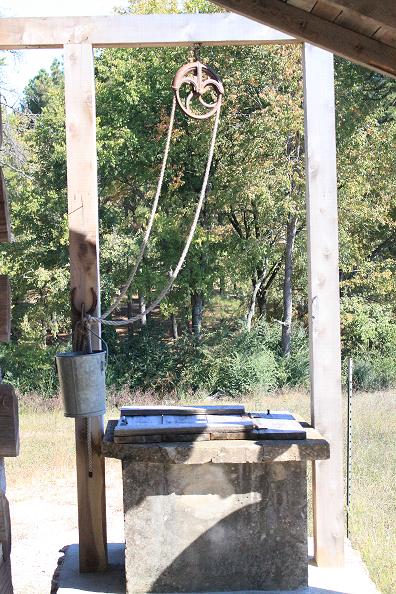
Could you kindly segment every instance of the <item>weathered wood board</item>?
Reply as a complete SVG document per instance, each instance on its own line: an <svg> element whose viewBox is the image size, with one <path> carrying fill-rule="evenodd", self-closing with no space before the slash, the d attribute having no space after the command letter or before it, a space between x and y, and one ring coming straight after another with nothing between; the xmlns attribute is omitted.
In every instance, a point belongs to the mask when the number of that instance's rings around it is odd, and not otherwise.
<svg viewBox="0 0 396 594"><path fill-rule="evenodd" d="M11 289L9 280L8 276L4 275L0 275L0 342L7 342L10 340L11 330Z"/></svg>
<svg viewBox="0 0 396 594"><path fill-rule="evenodd" d="M0 105L0 148L2 147L3 141L3 120L2 115L1 102Z"/></svg>
<svg viewBox="0 0 396 594"><path fill-rule="evenodd" d="M0 166L0 242L9 242L11 239L11 232L9 211L8 196L7 192L3 172Z"/></svg>
<svg viewBox="0 0 396 594"><path fill-rule="evenodd" d="M79 312L84 302L86 311L93 307L92 315L100 315L99 250L99 233L96 142L95 85L93 52L90 43L67 43L64 47L64 64L67 166L69 244L71 284L74 306L72 313L72 329L80 318ZM78 506L80 572L107 570L107 551L105 489L105 464L100 448L103 435L103 417L91 417L92 461L88 455L87 438L87 422L85 418L75 419L75 426ZM100 348L100 339L93 336L92 349ZM92 331L100 337L100 326L94 322Z"/></svg>
<svg viewBox="0 0 396 594"><path fill-rule="evenodd" d="M186 441L199 441L241 439L306 439L306 432L290 413L286 411L263 413L259 412L244 414L180 414L187 407L182 407L174 414L152 414L156 411L163 411L163 407L150 407L150 413L146 416L142 415L143 407L139 408L138 415L131 416L132 406L128 416L122 415L114 430L114 443L148 443ZM197 406L194 410L203 410Z"/></svg>
<svg viewBox="0 0 396 594"><path fill-rule="evenodd" d="M0 542L2 546L3 559L8 559L10 555L11 549L11 526L9 506L8 501L4 493L0 490Z"/></svg>
<svg viewBox="0 0 396 594"><path fill-rule="evenodd" d="M272 411L274 412L266 413L254 412L250 414L253 419L254 425L254 434L257 439L306 439L306 432L300 424L291 413L280 411Z"/></svg>
<svg viewBox="0 0 396 594"><path fill-rule="evenodd" d="M0 594L13 594L13 590L11 578L11 564L10 559L6 560L3 559L2 555L0 555ZM0 547L0 554L1 552L1 545Z"/></svg>
<svg viewBox="0 0 396 594"><path fill-rule="evenodd" d="M161 415L191 415L202 414L221 415L225 414L230 415L241 415L245 414L245 405L203 405L201 406L125 406L121 408L121 416L138 416Z"/></svg>
<svg viewBox="0 0 396 594"><path fill-rule="evenodd" d="M18 401L14 389L10 384L4 383L0 383L0 457L14 457L19 455L19 429L18 406Z"/></svg>

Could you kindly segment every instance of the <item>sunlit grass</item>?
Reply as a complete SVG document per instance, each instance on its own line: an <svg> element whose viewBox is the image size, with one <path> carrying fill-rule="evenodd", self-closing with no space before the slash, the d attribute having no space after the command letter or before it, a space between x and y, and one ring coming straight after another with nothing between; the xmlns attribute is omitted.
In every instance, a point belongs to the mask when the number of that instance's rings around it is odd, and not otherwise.
<svg viewBox="0 0 396 594"><path fill-rule="evenodd" d="M396 549L396 488L396 393L392 392L356 394L353 399L352 496L350 519L351 539L354 547L360 551L372 577L383 594L396 594L396 573L395 569ZM24 403L21 415L21 453L20 458L7 460L7 474L12 494L33 492L48 493L55 488L58 480L74 472L74 421L64 418L59 408L49 412ZM253 395L245 402L249 409L289 409L309 420L309 395L299 392L292 392L283 394ZM119 416L117 410L108 412L108 418ZM138 399L140 403L144 400L141 394ZM192 403L192 399L186 399L186 403ZM151 395L149 403L154 403ZM210 400L211 405L217 401Z"/></svg>

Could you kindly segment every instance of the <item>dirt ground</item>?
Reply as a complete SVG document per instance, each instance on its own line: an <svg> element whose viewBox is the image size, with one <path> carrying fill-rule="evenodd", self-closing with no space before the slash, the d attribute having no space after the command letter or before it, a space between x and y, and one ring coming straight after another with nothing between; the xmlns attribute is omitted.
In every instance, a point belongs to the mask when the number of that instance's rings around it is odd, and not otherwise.
<svg viewBox="0 0 396 594"><path fill-rule="evenodd" d="M47 479L43 485L37 479L25 489L18 480L17 487L9 484L7 493L12 505L12 563L14 590L15 594L50 594L53 575L57 567L58 561L63 555L59 551L68 544L78 543L76 488L74 469L59 476L53 476L50 483ZM108 542L123 542L122 487L120 461L108 459L106 473L107 489Z"/></svg>
<svg viewBox="0 0 396 594"><path fill-rule="evenodd" d="M52 411L31 409L31 404L29 410L20 410L21 452L19 458L6 458L7 492L11 510L13 538L12 562L15 594L50 594L52 576L62 555L59 551L65 546L78 542L75 463L74 425L72 419L65 419L60 408ZM350 517L351 540L354 548L360 551L372 577L380 591L386 594L396 594L396 574L395 569L396 549L395 516L396 504L394 482L396 467L396 392L357 393L353 398L352 451L352 493ZM123 526L121 464L116 460L106 460L108 542L123 542ZM266 396L245 404L252 410L271 408L275 410L289 409L309 419L309 399L307 394L287 393ZM118 418L119 412L111 409L108 418Z"/></svg>

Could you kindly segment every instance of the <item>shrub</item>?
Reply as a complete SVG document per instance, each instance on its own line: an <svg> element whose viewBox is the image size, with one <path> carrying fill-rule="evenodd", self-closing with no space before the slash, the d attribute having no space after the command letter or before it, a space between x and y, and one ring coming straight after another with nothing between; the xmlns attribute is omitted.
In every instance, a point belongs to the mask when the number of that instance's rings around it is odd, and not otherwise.
<svg viewBox="0 0 396 594"><path fill-rule="evenodd" d="M393 312L390 306L368 301L360 297L355 296L343 298L341 304L342 340L343 355L357 355L361 353L369 351L386 355L396 348L396 325Z"/></svg>
<svg viewBox="0 0 396 594"><path fill-rule="evenodd" d="M55 345L48 347L40 347L36 344L26 343L17 343L19 344L2 345L0 348L0 364L3 374L4 380L11 383L22 393L37 392L45 397L50 397L57 393L58 389L58 381L55 368L55 354L59 349L59 345Z"/></svg>
<svg viewBox="0 0 396 594"><path fill-rule="evenodd" d="M396 385L396 362L394 354L386 357L382 356L362 357L354 360L354 370L353 379L355 388L365 391L373 391L390 388Z"/></svg>

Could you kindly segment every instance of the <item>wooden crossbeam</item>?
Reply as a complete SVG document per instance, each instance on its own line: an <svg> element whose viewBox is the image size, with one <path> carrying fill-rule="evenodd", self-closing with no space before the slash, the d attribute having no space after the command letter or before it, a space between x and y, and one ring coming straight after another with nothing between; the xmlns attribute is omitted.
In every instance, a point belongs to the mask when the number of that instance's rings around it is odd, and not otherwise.
<svg viewBox="0 0 396 594"><path fill-rule="evenodd" d="M316 15L286 3L281 0L212 0L217 4L229 9L237 13L251 18L279 29L289 34L335 53L352 61L396 78L396 48L346 28L334 22L329 21Z"/></svg>
<svg viewBox="0 0 396 594"><path fill-rule="evenodd" d="M299 43L293 37L247 19L231 13L222 13L218 14L167 14L86 17L16 18L0 18L0 49L62 48L66 44L86 43L96 47L126 47L187 46L193 43L199 43L207 45L293 43Z"/></svg>

